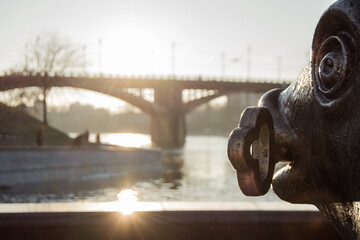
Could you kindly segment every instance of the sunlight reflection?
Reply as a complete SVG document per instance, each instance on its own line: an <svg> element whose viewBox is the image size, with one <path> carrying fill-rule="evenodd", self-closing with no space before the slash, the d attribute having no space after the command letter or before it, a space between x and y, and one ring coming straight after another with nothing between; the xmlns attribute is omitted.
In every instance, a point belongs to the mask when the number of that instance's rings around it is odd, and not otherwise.
<svg viewBox="0 0 360 240"><path fill-rule="evenodd" d="M159 202L135 202L130 204L130 207L127 207L125 203L124 205L123 203L118 201L113 201L115 202L103 202L94 204L92 207L87 207L95 211L118 212L123 214L124 215L128 215L131 213L147 211L163 211L163 207L161 203ZM130 209L131 211L127 210Z"/></svg>
<svg viewBox="0 0 360 240"><path fill-rule="evenodd" d="M122 190L119 194L117 194L119 205L119 211L125 215L127 215L133 213L136 209L136 204L138 199L137 195L139 194L137 192L131 189L124 189L126 190Z"/></svg>
<svg viewBox="0 0 360 240"><path fill-rule="evenodd" d="M151 210L156 209L156 206L151 205L147 206L149 204L140 203L136 202L138 201L137 192L131 189L126 189L121 191L121 192L117 194L118 200L119 201L111 202L106 202L100 203L96 205L96 209L102 210L105 211L114 211L122 213L124 215L128 215L133 213L134 212L138 211Z"/></svg>
<svg viewBox="0 0 360 240"><path fill-rule="evenodd" d="M128 133L118 133L114 134L102 134L101 136L101 140L103 143L107 143L126 147L140 147L148 145L150 145L151 141L149 136L140 134Z"/></svg>

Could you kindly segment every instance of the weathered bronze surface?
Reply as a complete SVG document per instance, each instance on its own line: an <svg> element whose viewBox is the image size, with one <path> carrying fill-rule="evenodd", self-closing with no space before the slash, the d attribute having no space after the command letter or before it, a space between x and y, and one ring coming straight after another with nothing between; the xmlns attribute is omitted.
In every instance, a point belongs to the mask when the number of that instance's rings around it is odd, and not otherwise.
<svg viewBox="0 0 360 240"><path fill-rule="evenodd" d="M316 205L331 221L345 239L360 239L360 76L359 62L360 58L360 1L350 0L341 0L334 3L322 16L316 28L313 40L311 62L307 64L297 80L284 90L276 89L268 92L260 99L258 107L246 109L242 114L239 126L231 134L228 147L228 155L231 162L237 171L239 186L246 195L264 195L272 184L274 192L283 200L294 203L310 203ZM280 170L273 176L274 165L280 161L289 161L288 165Z"/></svg>

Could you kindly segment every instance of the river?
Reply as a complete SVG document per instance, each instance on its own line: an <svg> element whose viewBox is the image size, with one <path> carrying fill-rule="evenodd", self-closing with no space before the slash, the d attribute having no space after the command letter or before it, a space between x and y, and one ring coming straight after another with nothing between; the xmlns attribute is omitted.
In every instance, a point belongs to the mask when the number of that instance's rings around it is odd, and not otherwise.
<svg viewBox="0 0 360 240"><path fill-rule="evenodd" d="M163 159L163 168L162 175L157 178L149 179L134 179L131 181L122 181L109 184L104 182L98 182L92 183L88 186L81 185L81 186L67 189L68 186L56 186L57 190L49 189L43 189L40 185L37 189L37 192L28 192L24 189L12 192L3 191L0 195L0 202L43 202L88 201L96 202L105 201L113 201L117 199L117 194L124 189L131 189L136 192L139 201L281 201L271 190L264 196L254 198L244 196L238 188L235 171L231 165L227 157L227 137L221 136L187 136L185 145L182 149L170 150L164 150ZM134 134L102 134L101 139L103 143L150 148L150 138L148 135ZM90 140L94 140L95 136L90 136Z"/></svg>

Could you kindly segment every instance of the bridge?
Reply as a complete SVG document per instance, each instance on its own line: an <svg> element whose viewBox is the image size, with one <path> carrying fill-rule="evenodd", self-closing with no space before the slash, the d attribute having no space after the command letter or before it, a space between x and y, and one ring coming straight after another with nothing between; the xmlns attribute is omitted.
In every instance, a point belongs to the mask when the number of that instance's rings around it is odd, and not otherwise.
<svg viewBox="0 0 360 240"><path fill-rule="evenodd" d="M195 108L213 99L226 95L239 92L246 92L263 93L274 88L283 88L288 84L269 82L223 81L211 79L203 80L199 78L193 80L174 78L167 79L124 77L105 77L101 76L95 77L81 76L77 77L69 76L64 77L41 75L28 75L14 74L12 75L0 76L0 91L29 87L70 87L84 89L98 92L115 97L127 102L143 111L149 115L151 119L151 125L150 133L152 142L156 145L162 147L176 147L183 146L185 142L186 130L185 115Z"/></svg>

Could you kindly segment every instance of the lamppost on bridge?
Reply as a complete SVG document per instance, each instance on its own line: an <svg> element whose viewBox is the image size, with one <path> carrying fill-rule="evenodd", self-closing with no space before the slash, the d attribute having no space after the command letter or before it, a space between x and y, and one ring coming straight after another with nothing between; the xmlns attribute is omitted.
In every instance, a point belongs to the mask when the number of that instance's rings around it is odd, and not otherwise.
<svg viewBox="0 0 360 240"><path fill-rule="evenodd" d="M155 78L154 67L155 55L155 51L153 47L152 51L152 55L151 68L151 72L152 70L151 74L153 79Z"/></svg>
<svg viewBox="0 0 360 240"><path fill-rule="evenodd" d="M174 40L171 45L172 51L172 76L174 80L175 78L175 47L176 45Z"/></svg>
<svg viewBox="0 0 360 240"><path fill-rule="evenodd" d="M226 52L223 52L221 55L222 60L221 69L221 76L222 80L225 80L225 76L226 72L227 63L238 63L242 61L242 58L241 57L237 57L231 58L228 62L227 57L227 56Z"/></svg>
<svg viewBox="0 0 360 240"><path fill-rule="evenodd" d="M82 60L83 74L86 75L86 45L83 45L82 52Z"/></svg>
<svg viewBox="0 0 360 240"><path fill-rule="evenodd" d="M278 82L281 82L282 65L282 56L278 56L277 58L278 72Z"/></svg>
<svg viewBox="0 0 360 240"><path fill-rule="evenodd" d="M226 52L223 52L221 55L222 60L221 71L221 75L223 81L225 79L226 63Z"/></svg>
<svg viewBox="0 0 360 240"><path fill-rule="evenodd" d="M26 43L25 46L25 69L24 70L26 74L28 71L28 43Z"/></svg>
<svg viewBox="0 0 360 240"><path fill-rule="evenodd" d="M249 81L251 77L251 61L252 47L250 46L248 46L247 51L247 80Z"/></svg>
<svg viewBox="0 0 360 240"><path fill-rule="evenodd" d="M99 62L99 75L101 75L102 60L102 38L99 38L99 42L98 40L99 46L99 60L98 58Z"/></svg>

